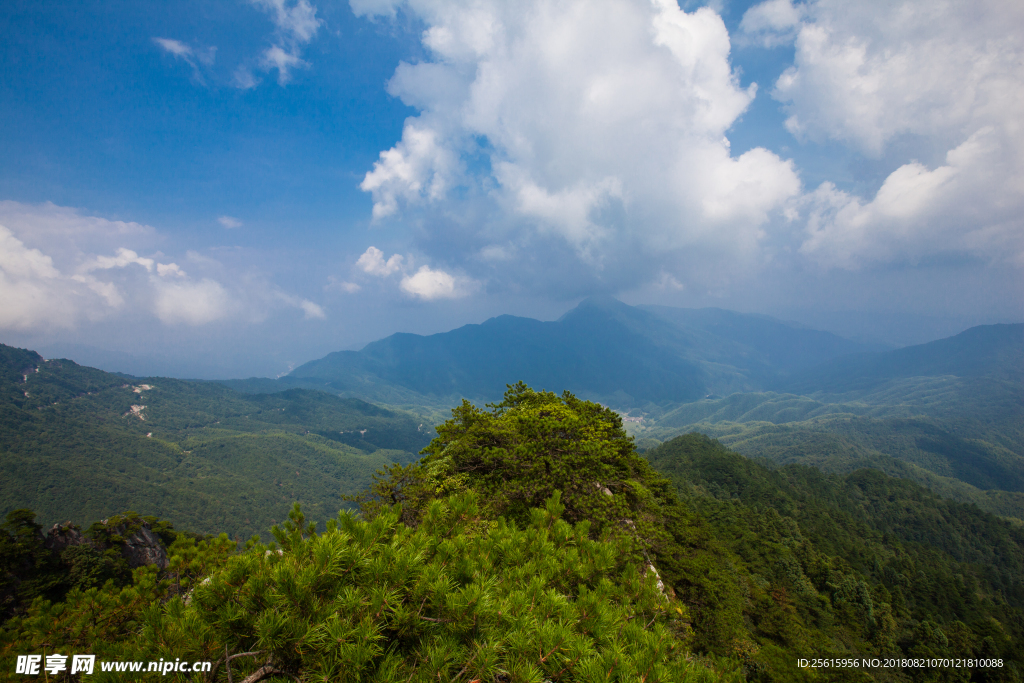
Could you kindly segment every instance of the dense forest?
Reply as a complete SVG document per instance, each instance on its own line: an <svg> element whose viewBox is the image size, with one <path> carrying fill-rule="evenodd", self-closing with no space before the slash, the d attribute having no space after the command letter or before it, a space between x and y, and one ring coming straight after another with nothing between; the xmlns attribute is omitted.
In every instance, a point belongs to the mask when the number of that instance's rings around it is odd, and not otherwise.
<svg viewBox="0 0 1024 683"><path fill-rule="evenodd" d="M773 392L741 393L666 408L648 406L642 426L630 425L640 447L646 450L680 434L695 431L715 437L730 448L752 458L765 458L777 464L801 463L842 475L867 467L916 482L945 497L974 504L987 511L1024 522L1024 383L993 377L940 377L895 378L856 392L807 396Z"/></svg>
<svg viewBox="0 0 1024 683"><path fill-rule="evenodd" d="M481 409L463 402L414 463L390 465L354 500L360 511L344 511L319 529L297 504L267 544L255 537L240 551L229 538L182 533L156 519L126 514L78 533L82 541L59 549L23 509L9 514L1 535L5 604L1 667L12 672L15 654L87 647L102 659L184 658L214 662L206 680L684 681L688 680L1021 681L1024 670L1024 531L974 506L938 497L921 486L871 469L836 475L798 464L772 469L699 434L683 435L639 455L617 412L570 395L534 391L521 384L510 388L502 402ZM130 544L144 536L166 549L165 562L131 564ZM799 666L800 658L845 662L840 668Z"/></svg>
<svg viewBox="0 0 1024 683"><path fill-rule="evenodd" d="M32 508L46 525L67 521L83 524L126 510L174 520L180 527L203 533L225 533L240 541L285 519L292 503L299 500L314 519L331 518L344 503L341 496L367 486L376 470L396 462L411 462L430 439L433 429L410 414L316 391L295 389L275 394L244 395L216 383L159 378L135 378L83 367L68 360L45 360L34 352L0 345L0 509Z"/></svg>

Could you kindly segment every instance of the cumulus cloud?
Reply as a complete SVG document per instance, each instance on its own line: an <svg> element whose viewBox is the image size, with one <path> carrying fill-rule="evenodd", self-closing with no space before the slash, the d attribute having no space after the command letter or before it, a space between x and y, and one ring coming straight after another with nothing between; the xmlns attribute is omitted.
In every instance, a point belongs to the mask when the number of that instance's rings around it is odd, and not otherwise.
<svg viewBox="0 0 1024 683"><path fill-rule="evenodd" d="M406 121L401 140L381 155L360 186L373 195L375 220L411 220L424 227L420 248L429 254L487 270L487 276L516 278L529 287L537 270L620 285L652 280L663 268L685 281L699 264L756 263L768 220L801 191L793 164L760 147L734 157L725 134L754 98L755 88L742 88L729 63L730 39L720 16L706 7L687 14L672 0L638 3L625 0L508 3L497 0L400 0L350 3L357 14L388 17L400 10L424 22L422 41L429 57L417 64L401 64L388 84L390 93L421 112ZM536 265L533 271L496 255L518 253ZM654 264L641 270L631 266L640 261ZM431 281L433 271L425 271L420 282Z"/></svg>
<svg viewBox="0 0 1024 683"><path fill-rule="evenodd" d="M236 218L227 215L223 215L218 218L218 222L226 229L232 229L239 228L243 226L243 222Z"/></svg>
<svg viewBox="0 0 1024 683"><path fill-rule="evenodd" d="M413 297L426 301L464 297L476 289L480 283L464 275L453 275L443 270L421 265L415 272L409 273L414 266L412 259L408 259L399 254L394 254L385 261L383 252L371 245L356 261L355 267L367 275L383 278L400 273L399 287L402 292ZM350 293L358 292L361 288L358 284L338 281L331 277L327 289L337 289Z"/></svg>
<svg viewBox="0 0 1024 683"><path fill-rule="evenodd" d="M309 64L303 60L293 51L289 51L277 45L273 45L263 53L260 64L267 71L278 69L278 85L286 85L292 79L291 72L297 68L308 68Z"/></svg>
<svg viewBox="0 0 1024 683"><path fill-rule="evenodd" d="M818 0L795 6L784 0L771 0L747 10L740 28L768 44L786 38L795 39L795 62L776 82L773 96L787 104L786 127L801 140L837 140L870 157L879 157L900 140L912 137L919 147L945 151L944 162L907 159L893 170L872 199L853 196L826 183L803 199L808 214L807 237L799 251L825 265L854 269L870 263L914 262L944 253L1024 264L1024 130L1019 123L1024 117L1024 5L993 0L968 3L868 0L858 3Z"/></svg>
<svg viewBox="0 0 1024 683"><path fill-rule="evenodd" d="M227 319L258 320L270 309L284 305L301 310L306 318L323 319L326 313L316 303L285 293L264 279L228 270L216 260L189 253L189 271L199 269L195 276L149 246L161 239L155 229L144 225L83 215L76 210L51 204L29 205L7 201L0 204L0 329L36 332L62 328L72 329L86 323L108 320L116 316L152 317L167 325L206 325ZM150 252L145 255L139 253L142 246ZM128 243L134 247L110 246Z"/></svg>
<svg viewBox="0 0 1024 683"><path fill-rule="evenodd" d="M39 204L26 204L4 199L0 204L0 224L4 224L22 240L33 247L45 250L62 268L69 265L76 265L85 253L113 252L126 243L137 248L156 248L162 240L154 227L130 221L114 220L85 214L76 208L58 206L50 202Z"/></svg>
<svg viewBox="0 0 1024 683"><path fill-rule="evenodd" d="M777 81L774 96L788 104L790 115L786 125L795 135L842 140L868 154L878 155L892 139L903 134L934 135L960 143L980 127L1019 116L1022 96L1024 32L1024 5L992 0L969 3L867 0L855 4L837 0L819 0L799 6L795 63ZM755 29L759 18L787 2L772 0L749 9L741 25Z"/></svg>
<svg viewBox="0 0 1024 683"><path fill-rule="evenodd" d="M293 70L297 68L308 68L309 64L300 57L301 46L310 42L315 36L322 22L316 15L316 8L307 0L250 0L252 4L269 14L276 28L274 43L262 53L259 66L266 71L278 70L278 83L285 86L291 79ZM241 72L236 71L235 78L236 86L246 90L257 83L251 73L246 70Z"/></svg>
<svg viewBox="0 0 1024 683"><path fill-rule="evenodd" d="M156 266L157 273L161 276L187 277L187 273L181 269L176 263L163 264L157 263Z"/></svg>
<svg viewBox="0 0 1024 683"><path fill-rule="evenodd" d="M96 270L107 270L115 268L123 268L129 265L133 264L141 266L148 272L152 272L154 267L154 259L140 257L137 253L129 249L123 248L119 248L114 256L108 256L102 255L94 257L82 265L79 270L82 272L88 272ZM172 264L175 269L176 265Z"/></svg>
<svg viewBox="0 0 1024 683"><path fill-rule="evenodd" d="M403 256L396 254L392 255L386 262L383 257L383 252L375 247L371 246L359 257L356 263L357 267L367 274L384 277L401 270L403 263Z"/></svg>
<svg viewBox="0 0 1024 683"><path fill-rule="evenodd" d="M808 236L799 251L824 265L852 269L873 263L914 262L945 254L962 254L1024 267L1024 176L1020 167L1024 146L995 128L983 128L946 155L946 163L931 169L916 161L903 165L887 177L872 201L865 201L825 183L805 199L809 207Z"/></svg>
<svg viewBox="0 0 1024 683"><path fill-rule="evenodd" d="M440 270L434 270L424 265L419 268L413 275L405 275L400 282L400 288L408 294L421 299L428 300L447 298L458 298L466 295L468 290L464 282L459 281L447 272Z"/></svg>
<svg viewBox="0 0 1024 683"><path fill-rule="evenodd" d="M0 308L0 329L24 330L37 328L72 327L76 317L73 296L68 296L61 274L54 266L51 258L38 250L28 248L4 226L0 225L0 300L3 304Z"/></svg>

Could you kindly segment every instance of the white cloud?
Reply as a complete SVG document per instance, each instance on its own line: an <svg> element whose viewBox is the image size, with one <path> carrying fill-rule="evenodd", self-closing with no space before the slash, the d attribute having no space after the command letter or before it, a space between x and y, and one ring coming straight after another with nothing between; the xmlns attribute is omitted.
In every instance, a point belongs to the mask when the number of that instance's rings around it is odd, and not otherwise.
<svg viewBox="0 0 1024 683"><path fill-rule="evenodd" d="M385 278L396 273L403 274L398 284L401 291L416 298L429 301L439 299L462 298L478 288L479 282L462 275L454 276L442 269L433 269L426 265L421 265L412 275L408 272L414 265L411 259L407 260L401 254L394 254L385 261L383 252L372 245L356 261L356 267L369 275ZM358 284L347 282L340 282L330 277L327 289L339 289L348 293L354 293L362 289Z"/></svg>
<svg viewBox="0 0 1024 683"><path fill-rule="evenodd" d="M356 263L357 267L367 274L384 277L401 270L403 263L403 256L396 254L392 255L386 262L383 257L383 252L375 247L371 246L359 257Z"/></svg>
<svg viewBox="0 0 1024 683"><path fill-rule="evenodd" d="M730 40L721 18L707 7L687 14L672 0L639 3L620 0L509 3L498 0L396 0L392 2L352 2L356 14L392 16L400 9L425 24L422 41L430 57L417 64L400 64L389 84L389 92L421 111L406 121L402 137L366 174L361 187L373 195L375 219L408 220L422 226L422 249L433 256L504 270L504 276L532 281L532 272L497 259L480 258L489 245L501 244L505 253L529 254L538 268L576 279L583 268L590 278L640 281L653 279L663 267L686 279L694 263L714 262L743 269L756 261L768 218L799 193L800 182L792 164L761 148L733 157L725 134L754 98L754 89L741 88L729 64ZM629 264L652 260L656 267L636 269Z"/></svg>
<svg viewBox="0 0 1024 683"><path fill-rule="evenodd" d="M852 269L875 263L914 262L945 254L962 254L1024 267L1024 175L1020 166L1024 146L994 128L984 128L946 155L946 164L930 169L917 161L905 164L888 176L872 201L865 201L825 183L806 199L808 209L807 237L799 251L824 265Z"/></svg>
<svg viewBox="0 0 1024 683"><path fill-rule="evenodd" d="M193 52L191 47L179 41L165 38L154 37L153 41L167 52L176 57L181 58L191 63L191 59Z"/></svg>
<svg viewBox="0 0 1024 683"><path fill-rule="evenodd" d="M366 175L360 186L362 190L372 193L374 198L373 219L381 219L396 213L400 201L413 203L422 197L432 200L442 199L453 184L453 177L462 170L456 152L441 145L438 132L414 119L406 122L402 139L395 147L380 154L380 160L374 164L374 169Z"/></svg>
<svg viewBox="0 0 1024 683"><path fill-rule="evenodd" d="M467 283L458 280L447 272L440 270L434 270L424 265L419 268L415 274L403 277L400 284L401 289L408 294L426 300L432 300L446 298L458 298L464 296L468 293Z"/></svg>
<svg viewBox="0 0 1024 683"><path fill-rule="evenodd" d="M274 45L264 51L260 64L267 71L277 69L278 73L278 81L279 85L286 85L291 79L291 71L296 68L308 68L309 64L301 59L294 51L287 51L278 45Z"/></svg>
<svg viewBox="0 0 1024 683"><path fill-rule="evenodd" d="M55 262L60 269L78 266L86 252L92 254L113 252L127 243L136 248L155 248L162 241L154 227L129 221L113 220L83 214L79 209L58 206L48 202L36 205L5 200L0 202L0 224L5 225L29 246L44 250Z"/></svg>
<svg viewBox="0 0 1024 683"><path fill-rule="evenodd" d="M322 307L315 303L304 299L300 301L300 307L304 312L304 317L307 319L325 319L326 315Z"/></svg>
<svg viewBox="0 0 1024 683"><path fill-rule="evenodd" d="M316 16L316 8L306 0L296 0L289 4L288 0L251 0L252 4L269 13L277 29L285 36L297 42L306 43L312 40L322 22Z"/></svg>
<svg viewBox="0 0 1024 683"><path fill-rule="evenodd" d="M257 86L261 82L259 78L255 77L250 69L243 65L236 68L232 77L232 85L237 88L243 90L247 90Z"/></svg>
<svg viewBox="0 0 1024 683"><path fill-rule="evenodd" d="M0 307L0 330L40 332L127 317L134 319L154 318L168 325L204 325L227 319L258 321L266 316L266 312L283 304L301 310L306 318L325 318L324 310L313 302L284 293L263 278L228 268L214 259L188 251L189 271L199 271L195 277L150 247L162 237L150 226L83 215L77 210L51 204L31 205L0 201ZM147 247L148 255L140 255L139 248Z"/></svg>
<svg viewBox="0 0 1024 683"><path fill-rule="evenodd" d="M795 63L778 79L773 96L786 103L789 116L785 126L801 140L837 140L870 157L881 157L902 140L912 140L918 149L934 150L931 162L905 158L884 181L874 198L856 197L825 183L802 201L810 221L800 252L826 266L857 268L874 263L912 263L942 255L1024 264L1024 106L1024 4L985 0L971 3L869 0L853 3L837 0L816 0L794 7L782 0L772 0L749 9L740 26L753 36L795 37Z"/></svg>
<svg viewBox="0 0 1024 683"><path fill-rule="evenodd" d="M747 10L741 21L740 28L741 36L768 48L788 43L795 37L796 30L800 23L800 10L792 4L792 0L768 0Z"/></svg>
<svg viewBox="0 0 1024 683"><path fill-rule="evenodd" d="M685 286L669 273L663 272L654 284L657 289L664 290L681 291L685 289Z"/></svg>
<svg viewBox="0 0 1024 683"><path fill-rule="evenodd" d="M239 228L243 226L243 222L236 218L227 215L223 215L218 218L218 222L226 229L232 229Z"/></svg>
<svg viewBox="0 0 1024 683"><path fill-rule="evenodd" d="M163 264L156 264L157 273L161 276L168 277L166 276L187 277L187 273L184 271L175 263Z"/></svg>
<svg viewBox="0 0 1024 683"><path fill-rule="evenodd" d="M49 256L36 249L27 248L8 228L0 225L0 315L0 329L24 330L41 328L72 327L76 319L74 289L70 290Z"/></svg>
<svg viewBox="0 0 1024 683"><path fill-rule="evenodd" d="M229 312L231 298L220 283L205 278L197 282L159 282L156 288L155 313L163 324L174 325L183 324L195 326L211 323L226 317Z"/></svg>
<svg viewBox="0 0 1024 683"><path fill-rule="evenodd" d="M128 241L152 245L157 233L149 226L82 215L76 210L51 204L30 205L4 200L0 205L0 294L5 312L0 315L0 328L26 331L74 328L84 321L103 319L124 306L126 297L124 284L102 274L135 265L140 267L143 281L156 264L155 260L141 257L132 250L111 246ZM138 279L129 275L128 279L135 285Z"/></svg>
<svg viewBox="0 0 1024 683"><path fill-rule="evenodd" d="M195 48L177 40L153 36L152 41L169 54L178 59L182 60L192 67L194 78L202 84L203 80L200 65L208 67L212 66L215 60L217 47L213 46L205 48Z"/></svg>
<svg viewBox="0 0 1024 683"><path fill-rule="evenodd" d="M480 250L479 257L485 261L494 262L498 262L509 261L513 259L516 253L514 248L507 245L492 245L486 246Z"/></svg>
<svg viewBox="0 0 1024 683"><path fill-rule="evenodd" d="M316 8L307 0L296 0L290 3L286 0L250 0L253 5L268 13L276 28L276 37L273 45L263 52L259 66L266 71L278 70L278 83L283 86L290 82L292 71L297 68L308 68L309 64L300 57L300 47L310 42L315 36L322 21L316 17ZM255 86L257 82L249 71L243 69L235 73L235 83L238 88L247 89Z"/></svg>
<svg viewBox="0 0 1024 683"><path fill-rule="evenodd" d="M278 299L292 307L302 310L304 314L304 319L319 319L321 320L326 318L326 314L323 308L317 304L304 298L289 295L277 290L276 295Z"/></svg>
<svg viewBox="0 0 1024 683"><path fill-rule="evenodd" d="M97 256L88 261L79 268L80 272L90 272L96 270L107 270L115 268L122 268L133 264L141 266L148 272L152 272L154 267L154 259L140 257L137 253L129 249L123 248L119 248L115 256Z"/></svg>
<svg viewBox="0 0 1024 683"><path fill-rule="evenodd" d="M324 291L341 291L350 294L358 293L362 288L359 284L351 282L339 280L333 276L328 276L328 284L324 286Z"/></svg>
<svg viewBox="0 0 1024 683"><path fill-rule="evenodd" d="M980 0L970 3L922 0L847 2L843 0L817 0L801 6L802 19L796 34L795 64L776 82L775 97L788 104L790 115L786 126L796 135L845 141L868 154L877 155L898 135L909 134L937 136L951 145L957 145L983 126L1020 118L1024 80L1024 4L997 0ZM785 4L775 1L749 9L742 23L751 24L771 6Z"/></svg>

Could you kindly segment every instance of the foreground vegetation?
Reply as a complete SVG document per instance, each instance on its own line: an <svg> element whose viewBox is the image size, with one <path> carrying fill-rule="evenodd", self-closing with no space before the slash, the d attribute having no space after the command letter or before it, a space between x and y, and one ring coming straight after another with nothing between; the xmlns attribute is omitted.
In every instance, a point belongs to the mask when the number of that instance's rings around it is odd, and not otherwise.
<svg viewBox="0 0 1024 683"><path fill-rule="evenodd" d="M119 588L111 580L101 589L73 590L60 605L38 598L26 616L12 619L4 628L2 665L12 667L14 655L26 651L87 650L102 660L155 660L159 658L215 661L209 680L238 680L409 681L702 681L742 679L736 667L713 668L691 656L686 646L687 625L683 606L663 594L656 576L628 560L621 543L591 540L587 522L570 525L560 517L564 508L554 494L543 509L530 510L531 522L523 527L484 516L479 493L469 491L430 502L415 529L399 522L400 508L380 508L371 522L343 512L318 535L296 508L283 529L274 529L279 546L251 543L244 554L227 557L225 537L212 541L175 541L170 569L163 576L153 567L137 569L131 586ZM116 675L99 672L94 680L118 680Z"/></svg>
<svg viewBox="0 0 1024 683"><path fill-rule="evenodd" d="M770 471L699 434L683 435L639 457L617 414L600 405L515 385L499 404L480 409L464 402L415 464L390 466L358 500L361 512L342 512L319 533L296 505L269 545L254 539L239 553L228 538L198 538L161 526L171 557L167 567L141 566L130 575L69 577L74 564L61 554L63 585L17 584L15 614L3 627L1 665L12 671L14 655L46 649L86 649L105 659L203 658L215 663L208 680L622 681L749 680L1020 681L1024 656L1024 537L1020 529L972 507L942 499L914 484L865 469L840 478L801 465ZM1000 666L814 669L797 666L798 658L984 659ZM4 571L9 579L25 575L26 559L12 561L11 548L31 546L31 520L23 513L8 521Z"/></svg>

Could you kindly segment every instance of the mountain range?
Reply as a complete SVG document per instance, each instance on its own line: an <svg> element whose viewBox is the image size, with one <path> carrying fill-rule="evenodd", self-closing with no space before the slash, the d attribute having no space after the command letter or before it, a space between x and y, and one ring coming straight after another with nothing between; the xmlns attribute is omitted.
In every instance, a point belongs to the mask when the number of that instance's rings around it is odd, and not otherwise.
<svg viewBox="0 0 1024 683"><path fill-rule="evenodd" d="M394 404L449 405L463 398L484 402L501 399L505 384L521 380L534 387L557 391L567 389L580 396L620 407L689 402L709 396L775 388L800 372L840 356L880 350L839 336L764 316L741 314L719 309L683 309L655 306L633 307L609 297L590 297L554 322L505 315L443 333L428 336L400 333L372 343L358 351L339 351L302 365L278 380L252 379L225 383L242 391L279 391L282 386L300 386Z"/></svg>
<svg viewBox="0 0 1024 683"><path fill-rule="evenodd" d="M371 343L358 351L339 351L303 365L277 380L255 378L223 382L234 388L255 393L280 391L284 387L303 387L392 404L452 405L464 397L480 402L499 400L506 384L521 380L533 387L570 392L623 409L679 404L742 393L770 391L806 395L844 395L875 393L887 383L912 377L955 377L1013 383L1024 382L1024 324L978 326L950 338L894 350L848 340L831 333L764 316L714 309L688 309L659 306L630 306L607 296L588 298L554 322L505 315L443 333L426 336L401 333Z"/></svg>

